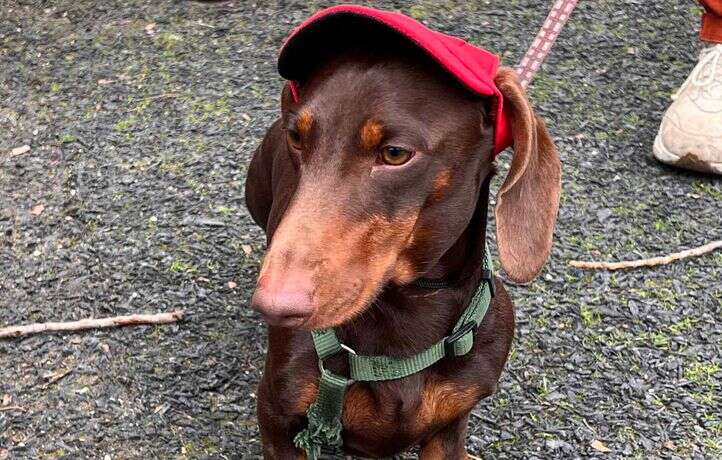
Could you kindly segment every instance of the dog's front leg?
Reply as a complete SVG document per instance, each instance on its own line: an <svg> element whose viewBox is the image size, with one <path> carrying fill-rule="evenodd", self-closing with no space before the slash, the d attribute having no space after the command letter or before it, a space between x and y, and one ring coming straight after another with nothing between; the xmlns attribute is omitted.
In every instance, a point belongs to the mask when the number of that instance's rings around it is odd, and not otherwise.
<svg viewBox="0 0 722 460"><path fill-rule="evenodd" d="M469 415L468 413L460 417L435 434L422 444L419 460L466 460L468 457L465 446L466 431Z"/></svg>

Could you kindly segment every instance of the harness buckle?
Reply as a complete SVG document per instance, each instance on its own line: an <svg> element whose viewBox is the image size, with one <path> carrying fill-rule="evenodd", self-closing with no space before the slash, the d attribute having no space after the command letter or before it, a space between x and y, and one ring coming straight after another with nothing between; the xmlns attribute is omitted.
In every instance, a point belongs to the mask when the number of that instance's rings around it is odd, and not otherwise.
<svg viewBox="0 0 722 460"><path fill-rule="evenodd" d="M496 292L495 291L495 286L493 277L493 273L492 271L488 269L484 269L482 272L481 276L481 280L486 282L488 285L491 298L495 297Z"/></svg>
<svg viewBox="0 0 722 460"><path fill-rule="evenodd" d="M318 363L319 369L322 373L326 372L330 372L325 369L324 364L324 360L336 355L344 351L347 355L357 355L356 351L347 345L339 342L339 347L337 351L334 352L330 355L323 359L318 359Z"/></svg>
<svg viewBox="0 0 722 460"><path fill-rule="evenodd" d="M463 355L455 353L455 343L460 340L469 333L474 333L477 328L477 324L473 321L466 323L455 332L448 336L444 340L444 345L445 357L455 357Z"/></svg>
<svg viewBox="0 0 722 460"><path fill-rule="evenodd" d="M340 343L340 345L341 349L345 351L349 354L357 355L356 351L347 345L343 343Z"/></svg>

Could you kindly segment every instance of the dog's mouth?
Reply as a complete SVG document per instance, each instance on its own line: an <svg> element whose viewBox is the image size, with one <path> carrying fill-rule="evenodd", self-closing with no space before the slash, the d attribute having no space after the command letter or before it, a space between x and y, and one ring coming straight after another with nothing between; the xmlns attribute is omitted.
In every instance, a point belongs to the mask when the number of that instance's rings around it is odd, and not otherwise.
<svg viewBox="0 0 722 460"><path fill-rule="evenodd" d="M304 324L309 322L310 319L303 315L296 315L280 316L276 315L268 314L261 312L261 314L266 323L272 326L282 327L287 328L299 329L304 328Z"/></svg>
<svg viewBox="0 0 722 460"><path fill-rule="evenodd" d="M404 229L377 217L361 224L355 221L353 226L335 223L334 227L310 231L308 224L298 226L282 223L265 257L254 296L251 303L253 308L260 312L269 325L310 330L334 327L349 322L368 308L378 296L384 286L391 281L403 285L416 277L412 265L403 255L404 249L409 242L416 221L414 217L405 221ZM298 236L309 233L322 236L339 235L343 237L304 239Z"/></svg>
<svg viewBox="0 0 722 460"><path fill-rule="evenodd" d="M354 269L340 270L330 270L322 269L315 273L306 275L284 271L281 275L269 274L265 264L251 303L269 325L290 328L312 330L336 327L351 320L370 306L388 279L388 275L373 280L369 275L369 271L360 270L354 265ZM311 281L303 281L304 276ZM270 253L267 257L274 257Z"/></svg>

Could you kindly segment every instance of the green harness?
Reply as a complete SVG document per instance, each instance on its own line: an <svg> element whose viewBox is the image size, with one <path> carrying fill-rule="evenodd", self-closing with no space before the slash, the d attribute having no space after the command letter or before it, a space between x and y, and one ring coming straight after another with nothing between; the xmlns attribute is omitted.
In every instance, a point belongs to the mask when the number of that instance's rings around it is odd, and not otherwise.
<svg viewBox="0 0 722 460"><path fill-rule="evenodd" d="M348 386L355 382L393 380L411 375L429 367L444 358L463 356L472 349L476 330L486 314L494 294L492 266L488 250L485 250L484 264L481 283L475 292L468 307L464 311L454 327L452 333L418 354L408 357L369 356L356 354L352 349L341 343L333 329L325 329L312 332L314 346L319 358L320 378L317 400L307 410L308 426L297 434L294 440L296 446L306 451L308 460L317 460L324 446L340 451L343 444L341 433L342 429L341 419L345 394ZM350 378L337 375L324 368L324 360L344 350L348 355Z"/></svg>

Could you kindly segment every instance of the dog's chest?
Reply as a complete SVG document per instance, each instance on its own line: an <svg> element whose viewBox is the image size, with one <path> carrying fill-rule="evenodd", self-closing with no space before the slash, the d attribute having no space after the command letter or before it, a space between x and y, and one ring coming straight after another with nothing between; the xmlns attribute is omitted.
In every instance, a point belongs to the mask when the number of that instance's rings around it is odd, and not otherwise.
<svg viewBox="0 0 722 460"><path fill-rule="evenodd" d="M365 383L354 383L348 389L345 397L342 417L344 429L344 442L348 449L369 454L376 454L378 449L384 449L389 447L402 448L419 442L440 427L450 423L470 410L477 402L481 395L478 386L452 379L426 378L422 375L415 375L407 378L389 382ZM316 382L308 382L300 387L296 408L299 414L304 414L317 395L318 387Z"/></svg>

